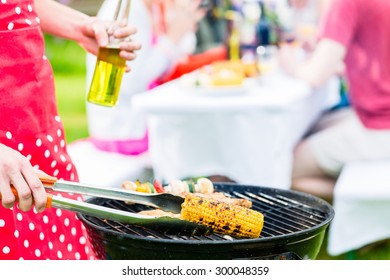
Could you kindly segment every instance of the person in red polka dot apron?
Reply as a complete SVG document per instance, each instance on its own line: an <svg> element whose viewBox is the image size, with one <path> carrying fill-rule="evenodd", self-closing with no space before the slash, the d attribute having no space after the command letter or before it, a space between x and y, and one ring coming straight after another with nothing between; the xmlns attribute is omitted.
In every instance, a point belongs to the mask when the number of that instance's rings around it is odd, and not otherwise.
<svg viewBox="0 0 390 280"><path fill-rule="evenodd" d="M84 227L74 212L54 208L44 209L46 194L36 174L42 171L59 179L77 181L77 172L67 152L63 126L57 110L52 68L44 53L44 43L41 29L62 37L75 40L87 50L96 54L99 45L105 45L108 37L106 31L110 23L101 21L50 0L0 0L0 154L0 191L2 195L2 204L0 208L0 259L16 260L21 259L31 260L40 259L95 259L94 255ZM121 55L129 61L135 58L134 52L140 48L139 43L130 40L122 45ZM114 35L118 37L127 37L135 33L135 29L129 26L122 26ZM19 202L15 203L10 187L11 183L18 190ZM77 200L82 200L82 196L62 193L57 195Z"/></svg>

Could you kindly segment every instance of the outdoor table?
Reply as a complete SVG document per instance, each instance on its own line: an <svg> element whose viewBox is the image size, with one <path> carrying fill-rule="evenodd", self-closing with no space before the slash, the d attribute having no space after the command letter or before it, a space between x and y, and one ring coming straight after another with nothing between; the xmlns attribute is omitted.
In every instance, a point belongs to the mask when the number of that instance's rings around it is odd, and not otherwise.
<svg viewBox="0 0 390 280"><path fill-rule="evenodd" d="M215 92L184 86L180 79L165 84L145 93L133 97L131 110L137 115L135 127L143 127L139 117L144 116L147 121L150 155L155 178L165 181L195 176L224 175L242 184L259 185L289 189L292 156L293 148L323 112L338 101L339 84L337 78L333 79L322 88L314 90L307 84L286 75L279 71L275 71L252 81L250 85L224 91L215 88Z"/></svg>

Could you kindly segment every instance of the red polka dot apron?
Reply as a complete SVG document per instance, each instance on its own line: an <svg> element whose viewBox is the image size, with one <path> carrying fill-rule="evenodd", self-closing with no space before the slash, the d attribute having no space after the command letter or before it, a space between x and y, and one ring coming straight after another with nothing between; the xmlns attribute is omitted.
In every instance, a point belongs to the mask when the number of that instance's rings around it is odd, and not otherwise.
<svg viewBox="0 0 390 280"><path fill-rule="evenodd" d="M52 69L44 54L44 41L39 25L39 19L34 10L34 0L0 0L0 139L0 143L15 149L28 158L34 167L60 179L69 180L78 180L77 173L67 153L64 136L63 126L57 112ZM34 208L28 212L22 212L15 206L11 209L6 209L0 205L0 259L93 259L94 255L82 223L78 220L74 212L57 209L47 209L42 213L37 213ZM81 200L81 196L68 194L58 194L66 197Z"/></svg>

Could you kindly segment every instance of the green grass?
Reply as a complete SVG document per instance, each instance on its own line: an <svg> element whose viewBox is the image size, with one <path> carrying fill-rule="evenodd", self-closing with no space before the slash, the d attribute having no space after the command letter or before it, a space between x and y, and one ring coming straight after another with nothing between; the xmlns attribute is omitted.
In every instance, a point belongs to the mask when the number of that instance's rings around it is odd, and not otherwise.
<svg viewBox="0 0 390 280"><path fill-rule="evenodd" d="M390 260L390 239L386 240L380 241L374 244L371 244L360 249L345 253L338 256L331 256L327 253L326 249L327 245L328 234L326 234L320 251L317 257L318 260ZM360 233L355 233L358 234Z"/></svg>
<svg viewBox="0 0 390 280"><path fill-rule="evenodd" d="M86 115L86 77L85 59L86 51L74 42L57 38L50 36L45 36L46 50L46 54L52 65L55 77L56 91L59 115L62 119L64 124L66 140L70 143L78 139L84 138L88 136L88 127Z"/></svg>
<svg viewBox="0 0 390 280"><path fill-rule="evenodd" d="M78 139L88 137L88 127L85 108L85 92L86 88L85 83L85 78L78 75L57 74L55 78L56 82L56 90L59 114L63 120L67 142L70 143Z"/></svg>

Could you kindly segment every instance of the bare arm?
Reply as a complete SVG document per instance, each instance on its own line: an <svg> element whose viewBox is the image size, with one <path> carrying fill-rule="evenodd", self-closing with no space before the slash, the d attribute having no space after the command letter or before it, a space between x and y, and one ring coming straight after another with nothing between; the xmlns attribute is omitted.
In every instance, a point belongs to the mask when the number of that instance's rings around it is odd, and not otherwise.
<svg viewBox="0 0 390 280"><path fill-rule="evenodd" d="M100 20L95 17L91 17L67 6L61 4L52 0L35 0L35 6L41 21L41 26L43 31L54 35L60 37L76 41L77 42L88 51L96 55L99 46L104 46L108 44L108 35L107 30L112 26L113 22ZM131 40L120 44L122 51L120 55L127 60L131 60L135 58L135 54L134 51L140 49L140 44ZM124 23L120 23L120 28L115 30L114 36L118 38L126 38L135 33L136 29Z"/></svg>
<svg viewBox="0 0 390 280"><path fill-rule="evenodd" d="M282 47L280 51L280 59L281 67L288 73L298 78L300 78L306 81L314 87L318 87L322 85L330 78L335 75L343 72L344 68L344 63L343 61L346 54L346 50L345 46L335 41L328 39L323 39L318 44L309 59L303 62L300 62L295 59L293 51L289 46Z"/></svg>

